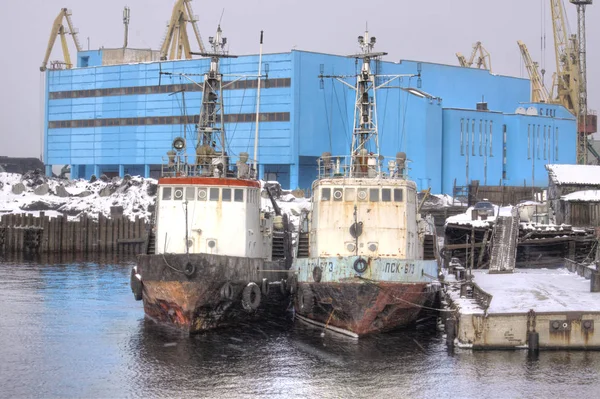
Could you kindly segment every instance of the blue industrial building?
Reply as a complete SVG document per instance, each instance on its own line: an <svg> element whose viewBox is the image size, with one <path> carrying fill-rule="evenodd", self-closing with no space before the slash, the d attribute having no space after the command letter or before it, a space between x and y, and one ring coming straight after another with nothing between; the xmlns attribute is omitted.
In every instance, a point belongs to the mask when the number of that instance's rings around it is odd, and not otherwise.
<svg viewBox="0 0 600 399"><path fill-rule="evenodd" d="M430 187L434 193L452 193L454 185L464 186L476 179L483 185L547 185L546 163L576 163L576 120L563 106L528 103L530 96L530 80L491 74L486 70L412 61L374 61L373 70L386 75L421 73L421 78L404 76L376 94L382 155L393 156L399 151L407 152L411 177L421 190ZM190 141L195 139L194 123L198 118L201 94L198 87L182 77L159 72L182 73L199 82L208 67L208 59L103 65L103 50L79 52L77 69L46 71L45 163L49 172L52 165L70 165L73 178L104 174L156 176L174 137L185 135ZM268 70L268 79L262 82L259 122L259 161L261 178L279 180L285 188L309 188L316 174L316 159L325 151L340 155L349 153L354 107L354 92L333 79L319 79L319 75L354 75L358 69L354 58L301 51L263 55L263 71ZM223 90L226 128L230 153L234 161L240 152L253 153L257 80L255 76L239 80ZM248 55L220 60L224 81L237 79L234 75L257 75L258 55Z"/></svg>

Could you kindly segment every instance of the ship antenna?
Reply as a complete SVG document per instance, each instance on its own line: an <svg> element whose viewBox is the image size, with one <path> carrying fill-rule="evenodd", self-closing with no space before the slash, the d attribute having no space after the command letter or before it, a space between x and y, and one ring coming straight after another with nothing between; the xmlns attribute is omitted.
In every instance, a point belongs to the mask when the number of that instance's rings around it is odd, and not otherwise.
<svg viewBox="0 0 600 399"><path fill-rule="evenodd" d="M258 161L258 149L259 127L259 120L260 102L261 80L262 55L263 47L263 32L262 29L260 35L259 58L258 72L257 83L257 96L256 105L255 128L254 155L254 160L253 165L256 176L258 179L257 159Z"/></svg>

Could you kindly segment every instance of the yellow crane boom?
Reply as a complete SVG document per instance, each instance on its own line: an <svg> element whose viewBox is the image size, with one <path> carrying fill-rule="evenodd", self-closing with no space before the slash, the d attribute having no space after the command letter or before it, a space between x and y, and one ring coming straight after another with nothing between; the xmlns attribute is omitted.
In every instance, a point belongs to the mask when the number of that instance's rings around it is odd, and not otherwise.
<svg viewBox="0 0 600 399"><path fill-rule="evenodd" d="M187 22L191 23L197 41L201 52L205 53L205 48L202 41L196 22L193 15L190 0L177 0L173 8L171 18L168 24L167 31L160 50L160 60L168 60L181 59L183 55L187 60L192 58L190 45L187 30Z"/></svg>
<svg viewBox="0 0 600 399"><path fill-rule="evenodd" d="M576 36L568 34L564 9L562 0L551 0L551 10L555 48L556 68L556 77L554 80L553 92L556 96L555 101L561 104L576 116L579 115L579 105L578 92L579 78L577 46L577 40Z"/></svg>
<svg viewBox="0 0 600 399"><path fill-rule="evenodd" d="M483 68L492 72L491 57L490 53L485 49L480 41L477 41L473 46L471 54L469 59L467 60L465 56L459 52L456 55L459 61L459 65L462 67L471 67L475 63L479 69Z"/></svg>
<svg viewBox="0 0 600 399"><path fill-rule="evenodd" d="M73 64L72 64L66 38L66 34L70 34L73 38L77 51L81 51L81 47L77 37L77 32L74 27L71 18L71 12L66 8L62 8L53 23L51 30L47 47L43 61L40 67L40 71L44 72L47 68L48 61L55 43L57 37L60 36L64 60L64 64L66 68L72 68ZM66 20L68 31L62 22Z"/></svg>
<svg viewBox="0 0 600 399"><path fill-rule="evenodd" d="M522 56L524 62L530 78L531 84L531 101L534 102L546 102L546 103L550 101L550 96L547 90L544 85L538 69L538 63L533 61L528 50L524 42L520 41L517 42L520 49Z"/></svg>

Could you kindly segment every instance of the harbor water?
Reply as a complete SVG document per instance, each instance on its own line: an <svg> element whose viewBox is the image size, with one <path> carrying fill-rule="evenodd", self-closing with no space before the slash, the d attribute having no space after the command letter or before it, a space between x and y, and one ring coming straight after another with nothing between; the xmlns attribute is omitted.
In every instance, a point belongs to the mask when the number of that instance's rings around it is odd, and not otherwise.
<svg viewBox="0 0 600 399"><path fill-rule="evenodd" d="M600 391L600 352L556 351L541 352L538 357L530 357L526 351L499 351L477 352L457 349L448 353L443 334L436 329L435 317L426 317L415 326L401 331L354 340L296 322L290 318L209 333L190 337L145 319L141 302L134 301L129 285L129 275L134 259L14 259L0 258L0 398L59 397L113 398L127 397L268 398L483 398L596 397Z"/></svg>

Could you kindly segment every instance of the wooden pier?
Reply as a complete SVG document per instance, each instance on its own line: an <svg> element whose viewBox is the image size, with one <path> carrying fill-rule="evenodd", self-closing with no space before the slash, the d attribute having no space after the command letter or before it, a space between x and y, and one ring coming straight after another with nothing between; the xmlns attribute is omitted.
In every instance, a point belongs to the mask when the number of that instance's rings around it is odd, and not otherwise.
<svg viewBox="0 0 600 399"><path fill-rule="evenodd" d="M132 221L128 217L120 216L108 218L101 214L96 220L84 214L77 221L69 221L67 216L50 217L41 212L39 217L28 214L4 214L0 219L0 253L21 253L25 252L38 253L97 253L137 254L145 252L148 239L149 225L139 217Z"/></svg>

